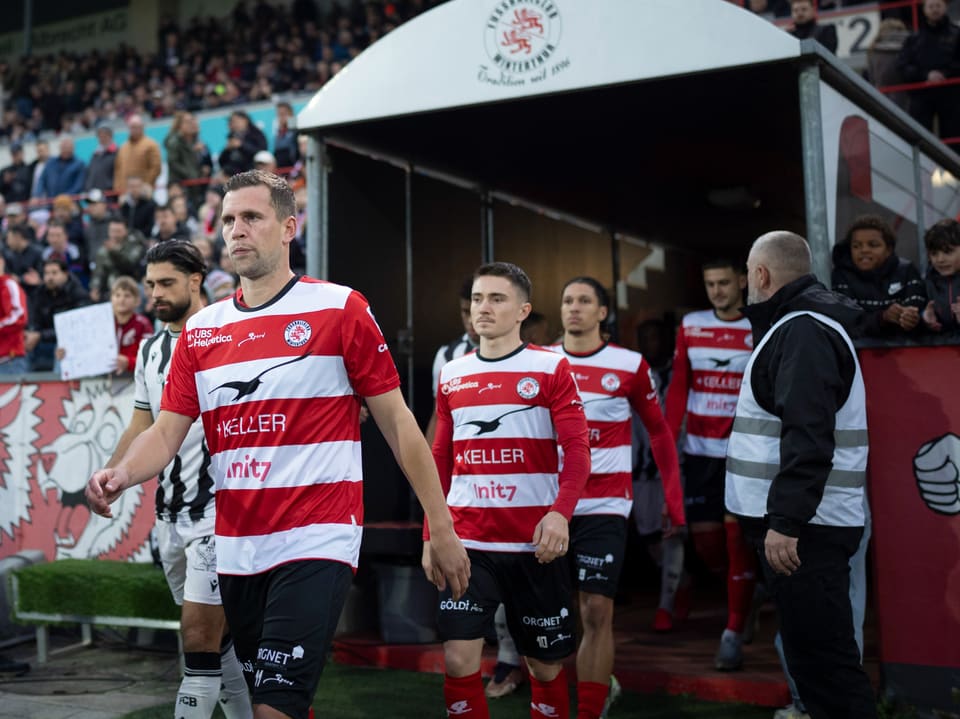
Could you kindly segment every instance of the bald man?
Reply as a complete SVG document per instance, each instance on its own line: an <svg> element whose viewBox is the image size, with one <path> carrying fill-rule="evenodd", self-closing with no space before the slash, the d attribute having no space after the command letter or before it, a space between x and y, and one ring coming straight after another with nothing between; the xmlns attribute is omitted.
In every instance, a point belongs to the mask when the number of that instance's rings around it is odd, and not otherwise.
<svg viewBox="0 0 960 719"><path fill-rule="evenodd" d="M144 121L140 115L133 114L128 118L127 123L129 134L127 141L121 145L117 152L114 167L113 189L120 193L126 192L128 178L135 176L141 178L149 187L154 187L162 169L161 151L158 143L146 135Z"/></svg>
<svg viewBox="0 0 960 719"><path fill-rule="evenodd" d="M831 292L812 276L810 250L805 240L792 232L778 231L763 235L753 244L748 260L748 306L744 310L752 325L755 350L745 369L727 453L725 507L742 522L745 536L758 548L763 572L778 606L785 657L810 718L876 718L874 693L861 664L851 614L848 561L857 549L864 530L864 485L868 449L864 384L851 336L862 312L850 301Z"/></svg>

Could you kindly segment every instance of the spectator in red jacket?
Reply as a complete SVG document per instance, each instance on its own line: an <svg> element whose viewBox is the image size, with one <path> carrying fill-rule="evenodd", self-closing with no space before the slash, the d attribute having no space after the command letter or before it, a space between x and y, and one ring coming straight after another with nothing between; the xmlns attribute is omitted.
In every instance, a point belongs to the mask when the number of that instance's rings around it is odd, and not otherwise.
<svg viewBox="0 0 960 719"><path fill-rule="evenodd" d="M0 253L0 375L23 374L30 370L25 353L24 338L24 330L27 320L27 302L25 294L16 278L6 273L5 261L2 253Z"/></svg>
<svg viewBox="0 0 960 719"><path fill-rule="evenodd" d="M119 276L113 282L111 288L111 301L115 322L118 350L116 373L132 372L136 362L136 355L142 339L153 334L153 325L146 316L136 311L141 301L141 293L139 285L131 276Z"/></svg>

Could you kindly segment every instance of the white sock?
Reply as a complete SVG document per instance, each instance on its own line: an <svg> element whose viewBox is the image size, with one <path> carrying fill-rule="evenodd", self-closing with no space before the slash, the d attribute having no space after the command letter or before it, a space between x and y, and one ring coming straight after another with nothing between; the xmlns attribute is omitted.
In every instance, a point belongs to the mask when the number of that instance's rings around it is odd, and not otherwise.
<svg viewBox="0 0 960 719"><path fill-rule="evenodd" d="M659 607L669 612L673 613L675 597L683 574L683 567L685 555L683 536L675 536L662 540L662 564L661 589Z"/></svg>
<svg viewBox="0 0 960 719"><path fill-rule="evenodd" d="M175 719L210 719L216 706L221 680L220 675L185 675L182 680L178 693L174 710Z"/></svg>
<svg viewBox="0 0 960 719"><path fill-rule="evenodd" d="M520 657L507 625L504 605L500 604L495 614L495 627L498 639L498 644L497 661L515 666L520 666Z"/></svg>
<svg viewBox="0 0 960 719"><path fill-rule="evenodd" d="M238 660L231 641L221 652L222 682L220 690L220 707L227 719L253 719L253 712L248 688L243 673L242 668Z"/></svg>

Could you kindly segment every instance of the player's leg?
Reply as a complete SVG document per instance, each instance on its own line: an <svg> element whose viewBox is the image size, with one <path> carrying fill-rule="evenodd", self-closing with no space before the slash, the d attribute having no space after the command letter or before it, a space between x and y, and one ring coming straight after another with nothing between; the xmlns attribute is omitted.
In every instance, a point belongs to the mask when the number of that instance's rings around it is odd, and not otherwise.
<svg viewBox="0 0 960 719"><path fill-rule="evenodd" d="M520 554L508 559L509 564L505 570L504 601L508 625L522 655L526 660L531 680L531 697L530 714L532 718L569 716L570 700L568 682L562 661L576 650L574 621L572 609L574 600L569 565L561 559L541 565L532 554Z"/></svg>
<svg viewBox="0 0 960 719"><path fill-rule="evenodd" d="M184 601L184 592L189 566L186 543L189 539L189 532L185 538L176 522L158 521L156 527L157 547L167 582L174 600L181 608L181 634L183 642L185 671L178 689L173 715L177 719L209 719L215 707L220 684L220 668L218 652L213 652L216 658L212 659L204 650L203 626L196 614L194 601ZM213 631L222 632L222 619ZM215 684L211 698L206 688Z"/></svg>
<svg viewBox="0 0 960 719"><path fill-rule="evenodd" d="M183 608L181 624L185 658L185 674L177 704L181 706L181 696L189 697L197 717L209 718L218 703L227 719L249 719L253 716L250 698L240 667L229 643L230 652L223 651L226 626L216 566L215 540L211 521L205 521L188 526L179 526L181 536L187 541L184 550L186 569L183 592ZM192 714L187 713L183 719L191 719Z"/></svg>
<svg viewBox="0 0 960 719"><path fill-rule="evenodd" d="M611 515L575 516L571 525L571 550L574 567L574 585L579 591L579 608L583 632L577 654L578 719L594 719L602 715L607 699L614 662L614 644L613 627L614 603L625 552L627 528L625 517Z"/></svg>
<svg viewBox="0 0 960 719"><path fill-rule="evenodd" d="M494 675L487 684L485 691L487 696L491 698L497 698L508 695L517 689L525 680L525 675L521 667L520 656L506 623L505 611L502 604L497 608L494 621L498 644L497 653L497 660Z"/></svg>
<svg viewBox="0 0 960 719"><path fill-rule="evenodd" d="M302 560L282 565L259 575L248 577L221 576L221 588L227 619L234 634L238 657L243 664L252 653L254 716L258 719L307 719L336 626L352 580L352 570L347 564L325 560ZM259 636L251 638L259 619L243 604L248 601L258 612L261 626Z"/></svg>
<svg viewBox="0 0 960 719"><path fill-rule="evenodd" d="M448 715L468 714L473 719L489 719L489 711L480 671L484 637L493 621L500 599L499 583L496 577L498 568L490 553L468 550L471 563L471 578L465 594L457 600L453 599L449 588L439 594L438 629L443 643L445 663L444 697Z"/></svg>

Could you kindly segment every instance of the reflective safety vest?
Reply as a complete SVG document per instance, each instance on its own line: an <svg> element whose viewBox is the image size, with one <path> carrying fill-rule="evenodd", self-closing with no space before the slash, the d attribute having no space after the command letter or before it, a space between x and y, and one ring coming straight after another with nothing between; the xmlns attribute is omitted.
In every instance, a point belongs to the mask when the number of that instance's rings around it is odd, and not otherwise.
<svg viewBox="0 0 960 719"><path fill-rule="evenodd" d="M855 349L847 333L838 322L820 313L804 311L789 313L777 322L758 345L746 366L727 452L725 502L728 512L749 517L763 517L767 512L767 498L773 481L780 471L781 419L761 408L753 394L751 379L754 364L766 343L783 324L801 315L808 315L837 332L847 343L854 361L855 374L848 398L836 413L832 467L828 476L821 501L810 523L827 526L860 527L864 526L864 493L868 448L864 382ZM789 476L778 480L789 482Z"/></svg>

